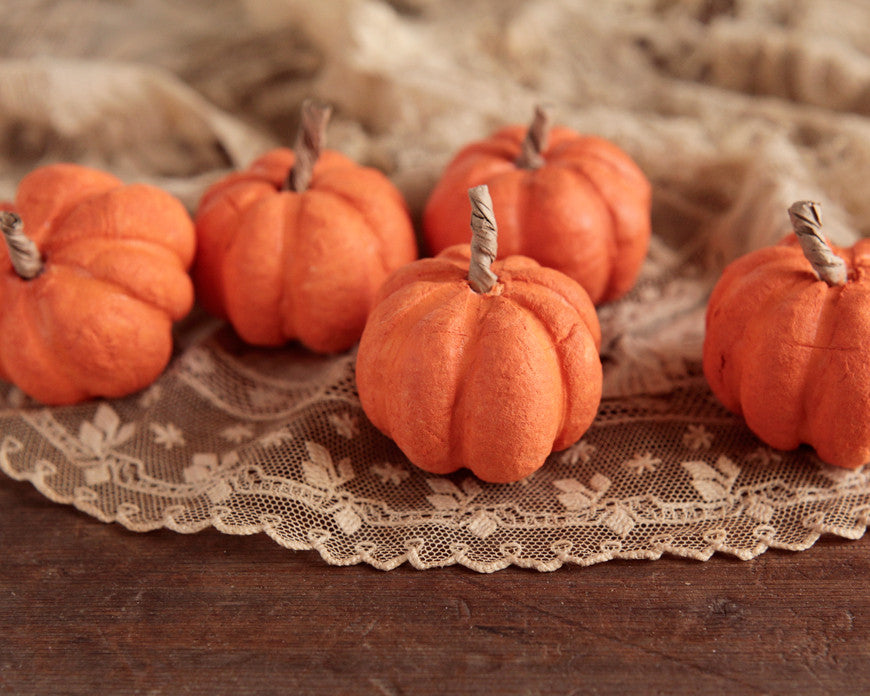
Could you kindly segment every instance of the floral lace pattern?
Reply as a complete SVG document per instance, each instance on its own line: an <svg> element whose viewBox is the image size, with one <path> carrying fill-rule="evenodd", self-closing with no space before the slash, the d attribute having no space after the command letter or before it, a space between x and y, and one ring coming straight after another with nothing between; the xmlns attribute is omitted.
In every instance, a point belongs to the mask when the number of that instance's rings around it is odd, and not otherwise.
<svg viewBox="0 0 870 696"><path fill-rule="evenodd" d="M806 549L823 531L854 538L863 534L870 505L870 475L836 469L817 462L810 451L775 452L758 443L740 421L716 404L695 364L669 394L606 399L592 428L574 446L552 455L543 469L512 485L485 484L466 472L437 477L417 469L365 419L354 390L352 354L326 360L312 379L280 380L253 367L250 352L236 344L224 328L181 353L161 380L138 396L61 409L22 405L1 415L0 468L15 478L29 480L51 499L70 504L98 518L141 531L162 527L190 533L211 525L233 535L264 532L289 549L317 549L328 562L339 564L366 562L385 570L407 561L419 569L459 563L482 572L514 564L548 571L566 563L589 564L613 558L655 558L665 552L704 560L717 550L748 559L768 548ZM15 388L8 388L6 401L22 401Z"/></svg>

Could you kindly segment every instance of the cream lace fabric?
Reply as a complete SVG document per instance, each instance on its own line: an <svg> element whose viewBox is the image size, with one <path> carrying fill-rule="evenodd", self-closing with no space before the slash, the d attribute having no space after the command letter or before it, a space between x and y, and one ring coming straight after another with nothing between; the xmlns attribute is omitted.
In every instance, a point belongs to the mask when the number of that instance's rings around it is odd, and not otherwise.
<svg viewBox="0 0 870 696"><path fill-rule="evenodd" d="M258 0L184 3L16 0L0 18L5 39L0 67L0 197L12 197L18 178L39 164L71 159L165 187L193 209L205 185L278 143L291 143L299 102L312 94L336 105L328 144L385 171L404 192L415 215L447 160L458 147L506 122L527 122L537 102L551 104L559 122L615 140L633 156L654 183L654 241L640 281L629 297L600 309L606 394L596 422L580 441L516 485L488 485L463 472L442 478L418 470L369 424L358 403L353 378L354 353L322 358L293 345L268 351L244 346L228 327L197 310L177 330L176 354L164 375L147 390L124 399L50 409L28 400L13 385L0 384L0 468L14 478L30 481L49 498L139 531L163 527L190 533L211 525L233 535L264 532L288 549L316 549L329 563L428 568L458 563L486 573L512 564L544 570L617 558L656 558L665 552L704 560L718 550L748 559L771 547L805 550L824 532L854 539L864 533L870 508L870 467L852 472L825 466L806 448L793 452L771 451L716 402L699 371L706 298L724 264L742 253L777 240L788 229L787 206L799 197L821 201L828 235L841 244L870 232L870 53L870 7L852 2L621 0L609 3L401 0L274 3Z"/></svg>

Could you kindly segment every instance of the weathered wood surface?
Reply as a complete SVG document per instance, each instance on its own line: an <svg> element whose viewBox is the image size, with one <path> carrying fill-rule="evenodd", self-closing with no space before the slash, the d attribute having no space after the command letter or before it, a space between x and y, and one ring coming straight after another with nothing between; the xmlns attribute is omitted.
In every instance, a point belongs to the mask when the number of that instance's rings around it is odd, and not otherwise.
<svg viewBox="0 0 870 696"><path fill-rule="evenodd" d="M469 694L769 694L870 693L870 540L826 539L802 554L770 551L749 563L718 556L706 563L670 558L655 561L609 562L587 568L567 567L548 574L512 569L485 576L460 568L418 572L407 566L387 573L365 566L329 567L314 552L288 552L264 536L234 537L211 531L189 536L164 531L139 535L46 500L28 484L0 476L0 694Z"/></svg>

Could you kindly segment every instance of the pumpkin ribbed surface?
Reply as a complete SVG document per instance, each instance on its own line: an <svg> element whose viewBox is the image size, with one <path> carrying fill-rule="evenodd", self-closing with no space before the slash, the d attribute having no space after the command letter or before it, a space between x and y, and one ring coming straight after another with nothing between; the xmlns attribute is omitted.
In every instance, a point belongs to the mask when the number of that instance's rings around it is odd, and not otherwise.
<svg viewBox="0 0 870 696"><path fill-rule="evenodd" d="M726 407L745 418L748 426L767 444L786 451L804 443L813 446L822 461L852 469L870 461L870 301L868 274L870 267L870 240L859 241L853 248L832 250L847 263L849 279L844 286L831 286L816 277L793 235L778 246L762 249L744 256L727 267L714 290L708 306L704 352L704 372L713 391Z"/></svg>
<svg viewBox="0 0 870 696"><path fill-rule="evenodd" d="M381 172L358 165L336 151L324 150L315 164L309 187L300 193L283 187L294 162L294 151L282 148L269 152L244 171L232 174L212 186L203 196L196 217L198 253L193 273L198 296L207 311L229 320L242 339L254 345L275 346L297 339L313 350L326 353L346 350L358 340L378 287L389 273L417 256L411 221L400 193Z"/></svg>
<svg viewBox="0 0 870 696"><path fill-rule="evenodd" d="M484 481L514 482L540 467L551 452L571 445L591 425L601 397L602 377L599 356L600 330L594 308L586 293L572 280L525 257L513 256L491 265L499 280L489 293L474 293L466 278L470 253L468 244L446 250L436 258L417 261L396 272L385 284L360 342L356 371L359 394L365 412L380 430L392 438L415 465L434 473L447 473L466 466Z"/></svg>
<svg viewBox="0 0 870 696"><path fill-rule="evenodd" d="M466 190L482 183L488 185L499 220L499 256L526 255L573 278L582 285L596 305L622 296L633 286L647 252L651 231L650 213L651 185L636 164L619 147L600 137L581 135L563 126L551 129L540 166L525 168L517 165L526 132L524 127L510 126L479 142L472 143L461 149L447 166L426 204L423 221L425 238L432 253L466 241L464 224L470 214Z"/></svg>
<svg viewBox="0 0 870 696"><path fill-rule="evenodd" d="M189 313L193 302L193 287L187 272L194 256L195 238L192 222L181 203L167 193L147 185L125 185L113 176L77 165L61 164L37 169L21 181L14 205L4 208L20 216L24 230L41 253L44 265L38 276L26 281L15 272L6 246L0 244L0 377L13 382L29 395L47 404L68 404L98 396L118 398L150 384L167 365L172 349L172 323Z"/></svg>

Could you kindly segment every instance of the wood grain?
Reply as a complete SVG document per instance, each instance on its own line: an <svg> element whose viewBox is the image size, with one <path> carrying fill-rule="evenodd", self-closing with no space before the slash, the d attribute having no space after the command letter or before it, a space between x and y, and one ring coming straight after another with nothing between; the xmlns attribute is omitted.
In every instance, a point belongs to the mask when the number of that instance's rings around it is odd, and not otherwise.
<svg viewBox="0 0 870 696"><path fill-rule="evenodd" d="M29 485L0 477L0 694L470 694L809 694L870 692L870 542L827 539L801 554L771 551L748 563L718 556L705 563L669 558L656 561L609 562L587 568L567 567L548 574L512 569L485 576L460 568L420 572L406 566L387 573L365 566L329 567L315 553L286 551L263 535L236 538L211 531L189 536L163 531L139 535L46 500Z"/></svg>

